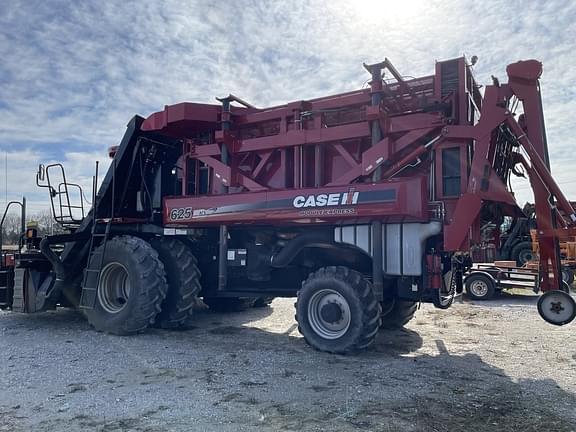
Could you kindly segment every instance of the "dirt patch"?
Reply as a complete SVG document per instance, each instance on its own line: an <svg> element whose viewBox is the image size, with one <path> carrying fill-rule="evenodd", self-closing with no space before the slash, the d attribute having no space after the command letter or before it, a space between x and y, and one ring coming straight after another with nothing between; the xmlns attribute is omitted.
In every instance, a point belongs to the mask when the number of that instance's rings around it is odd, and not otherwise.
<svg viewBox="0 0 576 432"><path fill-rule="evenodd" d="M4 372L0 377L0 431L172 431L204 430L209 431L440 431L571 431L576 430L576 338L573 327L552 328L538 318L533 297L504 296L494 302L457 304L446 312L424 305L406 329L381 332L373 349L356 356L331 355L308 348L294 325L293 300L276 299L271 307L227 315L198 310L194 329L182 332L156 330L134 337L116 337L90 331L80 314L66 310L29 316L0 312L0 359Z"/></svg>

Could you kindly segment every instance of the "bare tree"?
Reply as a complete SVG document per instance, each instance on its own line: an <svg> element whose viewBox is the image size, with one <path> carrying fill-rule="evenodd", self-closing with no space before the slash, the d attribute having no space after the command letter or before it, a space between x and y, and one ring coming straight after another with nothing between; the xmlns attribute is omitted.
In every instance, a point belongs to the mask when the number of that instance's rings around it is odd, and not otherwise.
<svg viewBox="0 0 576 432"><path fill-rule="evenodd" d="M2 227L2 244L17 244L21 233L21 219L20 215L13 213L7 214Z"/></svg>
<svg viewBox="0 0 576 432"><path fill-rule="evenodd" d="M48 235L64 233L66 232L53 218L52 213L48 210L32 215L29 219L34 221L38 223L38 227L39 235Z"/></svg>
<svg viewBox="0 0 576 432"><path fill-rule="evenodd" d="M38 235L41 236L65 233L67 232L54 220L51 211L44 211L39 213L28 215L25 223L36 222L38 230ZM21 217L16 213L11 213L7 215L2 228L2 243L6 245L13 245L18 244L21 234Z"/></svg>

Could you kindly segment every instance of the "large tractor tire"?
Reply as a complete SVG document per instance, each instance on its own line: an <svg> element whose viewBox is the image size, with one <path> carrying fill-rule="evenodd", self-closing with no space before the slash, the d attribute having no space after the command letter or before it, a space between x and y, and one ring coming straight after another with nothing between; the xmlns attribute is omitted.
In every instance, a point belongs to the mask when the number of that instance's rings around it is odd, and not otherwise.
<svg viewBox="0 0 576 432"><path fill-rule="evenodd" d="M343 354L357 351L368 347L374 343L380 323L381 308L373 293L371 285L361 274L346 267L325 267L311 274L303 284L298 294L296 306L296 317L300 333L304 336L306 342L317 350Z"/></svg>
<svg viewBox="0 0 576 432"><path fill-rule="evenodd" d="M164 266L168 287L167 295L161 305L161 311L156 318L155 326L167 329L173 329L186 327L192 318L193 310L198 295L201 289L200 281L201 273L199 269L197 260L188 247L182 242L176 239L163 237L154 239L150 243L157 252Z"/></svg>
<svg viewBox="0 0 576 432"><path fill-rule="evenodd" d="M413 319L418 308L418 303L414 301L396 299L394 298L381 304L383 313L381 319L381 328L386 329L395 329L404 327L407 323Z"/></svg>
<svg viewBox="0 0 576 432"><path fill-rule="evenodd" d="M165 297L168 289L163 265L156 251L145 241L139 238L130 236L121 236L113 238L107 242L98 284L95 308L85 310L88 321L96 330L118 335L125 335L137 333L145 329L154 322L157 315L161 310L161 304Z"/></svg>
<svg viewBox="0 0 576 432"><path fill-rule="evenodd" d="M522 266L535 258L532 248L532 243L527 241L525 242L521 242L512 248L511 255L512 260L516 261L518 266Z"/></svg>

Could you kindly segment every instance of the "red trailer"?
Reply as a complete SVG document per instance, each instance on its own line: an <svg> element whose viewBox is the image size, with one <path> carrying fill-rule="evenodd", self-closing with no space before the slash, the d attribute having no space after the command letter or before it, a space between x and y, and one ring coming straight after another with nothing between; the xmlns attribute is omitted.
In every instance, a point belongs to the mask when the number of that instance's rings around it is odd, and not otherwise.
<svg viewBox="0 0 576 432"><path fill-rule="evenodd" d="M429 76L406 79L388 61L364 66L371 78L369 88L267 108L257 108L232 95L219 99L217 104L180 103L143 118L134 116L120 145L110 152L113 162L87 216L77 216L79 205L70 204L69 192L73 186L64 179L56 184L49 175L62 170L58 164L39 168L38 185L49 188L56 219L71 233L43 238L38 248L39 261L18 260L13 290L32 298L35 312L64 302L84 309L89 322L97 329L118 334L137 333L153 323L172 328L188 323L194 298L200 295L210 307L224 309L267 303L273 296L297 296L296 314L300 330L312 347L331 352L349 352L370 346L379 328L404 325L414 314L418 302L428 302L445 309L462 290L463 275L472 265L468 250L480 240L480 226L522 214L508 185L519 164L524 167L534 192L539 231L540 262L538 288L543 291L538 310L547 321L561 325L574 319L576 308L571 296L561 291L558 233L574 233L575 213L550 174L540 92L541 63L533 59L507 66L508 82L501 83L496 79L481 92L465 57L437 62ZM65 244L61 253L54 246Z"/></svg>

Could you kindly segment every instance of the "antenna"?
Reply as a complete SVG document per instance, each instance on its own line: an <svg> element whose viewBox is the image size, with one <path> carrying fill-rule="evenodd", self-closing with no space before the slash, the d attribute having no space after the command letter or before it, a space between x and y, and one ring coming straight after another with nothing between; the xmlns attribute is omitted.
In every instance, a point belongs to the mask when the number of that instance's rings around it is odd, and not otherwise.
<svg viewBox="0 0 576 432"><path fill-rule="evenodd" d="M9 152L5 151L5 204L7 207L8 203L8 153Z"/></svg>

